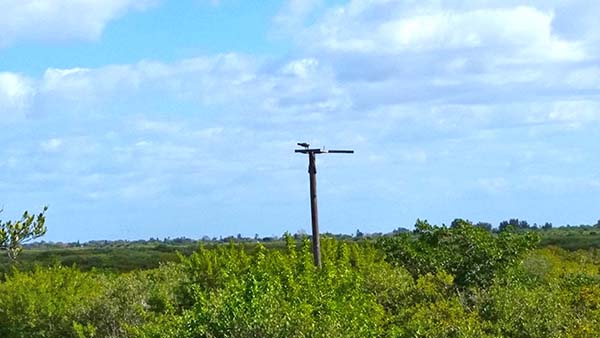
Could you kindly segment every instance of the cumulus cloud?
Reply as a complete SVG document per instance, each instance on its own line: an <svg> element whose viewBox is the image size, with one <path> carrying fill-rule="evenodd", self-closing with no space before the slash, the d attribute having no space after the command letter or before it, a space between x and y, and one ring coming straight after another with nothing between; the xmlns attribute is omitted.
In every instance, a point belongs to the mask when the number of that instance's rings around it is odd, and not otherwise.
<svg viewBox="0 0 600 338"><path fill-rule="evenodd" d="M521 57L521 62L533 57L538 60L546 58L553 60L580 60L585 56L584 51L576 43L563 40L552 34L551 26L553 14L543 12L531 7L517 7L506 9L482 9L464 12L444 12L389 21L379 25L379 35L386 41L378 46L385 48L389 47L393 51L417 51L443 49L472 48L479 48L489 46L497 46L518 48L517 56Z"/></svg>
<svg viewBox="0 0 600 338"><path fill-rule="evenodd" d="M0 47L9 45L17 41L25 40L48 41L57 41L73 39L80 40L93 40L99 37L107 23L123 15L129 11L145 9L156 1L150 0L57 0L36 1L32 0L4 0L2 4L2 11L0 11Z"/></svg>
<svg viewBox="0 0 600 338"><path fill-rule="evenodd" d="M585 56L585 52L579 43L561 38L552 32L553 13L542 11L532 7L522 6L511 8L490 8L461 11L450 9L431 10L411 16L399 11L397 17L386 17L382 20L373 21L366 18L366 13L373 8L365 6L355 11L351 3L348 9L342 8L332 13L322 22L315 27L312 33L320 37L314 40L318 48L333 51L367 53L414 53L437 50L475 49L490 48L502 54L506 59L501 61L523 62L533 57L537 60L582 60Z"/></svg>
<svg viewBox="0 0 600 338"><path fill-rule="evenodd" d="M48 112L72 110L82 112L126 100L143 100L151 95L213 108L238 119L286 124L291 121L331 123L341 119L350 127L363 126L378 137L384 137L407 121L420 128L432 130L445 137L454 135L465 126L472 128L501 128L527 124L560 123L576 127L587 121L595 121L596 108L591 103L599 84L593 76L598 68L591 66L582 41L568 39L556 34L553 21L557 15L552 7L500 5L489 2L476 3L472 6L420 5L410 7L404 2L356 0L327 12L300 34L315 34L308 49L298 56L275 61L234 53L189 58L170 63L147 60L132 64L114 65L97 68L48 69L27 93L35 93L34 109ZM318 4L311 2L290 2L286 8L304 11ZM176 126L145 124L145 130L173 130ZM404 137L418 137L416 127ZM21 94L24 103L34 96ZM356 49L353 40L362 41Z"/></svg>
<svg viewBox="0 0 600 338"><path fill-rule="evenodd" d="M490 120L503 126L566 120L550 116L556 101L567 102L590 101L590 96L597 95L598 82L594 75L597 71L593 30L579 22L571 23L571 30L576 29L580 34L570 34L564 17L573 11L582 12L580 2L527 1L523 2L511 1L440 2L436 1L375 1L353 0L327 11L308 26L298 31L294 36L306 60L316 59L321 69L329 71L336 84L350 99L345 107L357 112L363 111L396 112L399 108L406 114L417 116L436 115L432 122L443 120L445 115L462 116L459 120L477 122L476 116L504 116ZM488 110L484 113L463 115L446 107L458 107L464 111Z"/></svg>
<svg viewBox="0 0 600 338"><path fill-rule="evenodd" d="M45 72L40 87L41 93L48 96L77 101L110 99L114 95L134 92L140 90L156 90L184 97L192 97L206 102L219 100L219 94L224 95L222 91L223 86L228 86L232 89L237 86L242 86L248 81L252 80L253 69L250 60L234 54L228 54L211 57L201 57L182 60L178 62L170 64L148 61L142 61L136 64L124 65L114 65L93 69L74 68L70 69L49 69ZM235 92L227 92L229 96Z"/></svg>
<svg viewBox="0 0 600 338"><path fill-rule="evenodd" d="M59 113L77 113L90 114L105 105L117 106L128 101L145 100L148 96L161 97L206 107L228 107L229 114L235 115L239 118L258 119L275 123L297 119L301 116L317 120L327 114L339 112L350 106L350 99L344 89L338 85L329 67L320 65L319 61L313 58L302 58L274 63L265 59L239 54L230 53L210 56L204 56L180 60L172 63L144 60L134 64L114 65L96 68L47 69L41 78L35 81L35 97L30 97L36 114L51 115ZM147 125L147 129L160 127Z"/></svg>
<svg viewBox="0 0 600 338"><path fill-rule="evenodd" d="M600 120L598 69L593 34L569 34L564 27L564 11L560 2L477 1L459 2L369 1L355 0L319 14L320 1L293 2L283 10L311 17L297 24L297 49L282 57L272 59L237 53L206 55L168 62L153 60L94 68L47 69L39 78L29 78L11 73L0 73L0 113L29 113L31 126L23 144L16 144L20 131L8 130L2 137L14 146L1 149L3 161L0 182L18 174L13 163L28 163L39 173L22 185L33 191L43 182L55 187L69 187L69 194L101 200L149 200L180 205L225 205L250 200L249 208L260 209L259 203L274 203L280 208L298 196L305 196L305 157L293 157L292 149L297 141L306 141L317 146L353 147L357 155L339 158L319 157L324 194L343 194L350 204L362 205L356 195L389 202L385 209L415 209L415 218L449 206L448 197L462 205L495 204L497 196L508 196L526 205L518 191L536 195L546 185L556 185L555 193L572 191L566 181L548 179L572 175L579 186L597 190L597 178L589 164L595 156ZM325 176L329 171L353 186L344 188Z"/></svg>
<svg viewBox="0 0 600 338"><path fill-rule="evenodd" d="M7 72L0 72L0 119L4 122L22 119L30 104L35 92L34 86L31 80L18 74Z"/></svg>

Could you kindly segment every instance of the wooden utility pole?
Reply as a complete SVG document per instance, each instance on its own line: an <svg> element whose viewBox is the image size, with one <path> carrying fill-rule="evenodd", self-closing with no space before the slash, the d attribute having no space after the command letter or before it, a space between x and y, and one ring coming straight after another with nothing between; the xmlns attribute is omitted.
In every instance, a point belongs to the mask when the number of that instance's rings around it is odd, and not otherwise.
<svg viewBox="0 0 600 338"><path fill-rule="evenodd" d="M310 187L311 222L312 224L312 245L314 261L315 265L320 268L321 266L320 241L318 215L317 195L316 166L316 154L337 153L354 153L354 150L335 150L311 149L309 143L297 143L304 149L296 149L294 152L308 154L309 162L308 171L309 175Z"/></svg>

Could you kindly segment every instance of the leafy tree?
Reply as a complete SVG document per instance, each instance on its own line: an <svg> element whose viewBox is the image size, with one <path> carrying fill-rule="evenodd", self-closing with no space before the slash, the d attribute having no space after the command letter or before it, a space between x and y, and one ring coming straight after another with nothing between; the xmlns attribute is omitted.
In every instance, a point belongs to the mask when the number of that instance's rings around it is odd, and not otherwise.
<svg viewBox="0 0 600 338"><path fill-rule="evenodd" d="M398 227L397 229L393 230L392 234L393 233L394 234L407 233L412 232L408 229L403 227Z"/></svg>
<svg viewBox="0 0 600 338"><path fill-rule="evenodd" d="M476 227L481 228L489 232L493 231L492 230L492 224L487 222L477 222L479 223L475 224Z"/></svg>
<svg viewBox="0 0 600 338"><path fill-rule="evenodd" d="M355 234L355 238L360 239L364 237L364 233L362 232L358 229L357 229Z"/></svg>
<svg viewBox="0 0 600 338"><path fill-rule="evenodd" d="M457 228L468 225L473 225L473 223L468 220L460 219L462 218L456 218L458 219L454 219L451 223L450 228Z"/></svg>
<svg viewBox="0 0 600 338"><path fill-rule="evenodd" d="M507 221L502 221L499 226L499 230L503 230L509 227L509 226L514 228L517 229L527 229L531 228L527 221L523 220L519 220L518 218L514 218Z"/></svg>
<svg viewBox="0 0 600 338"><path fill-rule="evenodd" d="M0 250L6 250L10 259L15 259L22 250L22 244L26 242L42 236L46 233L45 218L45 213L49 207L44 207L42 212L36 215L30 214L26 211L25 211L20 220L3 222L0 219Z"/></svg>
<svg viewBox="0 0 600 338"><path fill-rule="evenodd" d="M448 272L454 276L456 285L460 287L483 286L489 285L498 273L519 262L520 258L537 244L539 240L538 236L532 232L522 233L514 233L510 231L502 231L497 235L493 234L466 221L458 219L454 221L452 228L433 226L425 221L417 220L415 234L411 236L405 234L381 239L378 243L385 253L387 260L396 265L404 266L415 278L429 273Z"/></svg>

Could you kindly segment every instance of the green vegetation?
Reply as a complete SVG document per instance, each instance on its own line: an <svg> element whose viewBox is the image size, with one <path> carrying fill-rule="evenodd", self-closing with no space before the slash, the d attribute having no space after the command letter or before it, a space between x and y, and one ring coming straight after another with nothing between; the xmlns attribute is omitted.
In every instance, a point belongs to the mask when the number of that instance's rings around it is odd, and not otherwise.
<svg viewBox="0 0 600 338"><path fill-rule="evenodd" d="M357 337L600 337L600 249L570 251L556 247L537 247L545 231L531 232L508 225L499 233L458 219L449 227L431 225L425 222L418 222L415 233L381 237L376 240L351 241L325 237L322 242L323 269L313 267L309 240L287 236L272 249L262 244L237 243L201 246L188 255L179 255L176 262L163 263L156 268L119 273L92 269L87 271L58 264L21 271L13 268L0 283L0 337ZM173 253L163 247L162 252Z"/></svg>
<svg viewBox="0 0 600 338"><path fill-rule="evenodd" d="M11 259L7 256L0 256L0 281L5 273L10 272L13 268L17 268L21 271L33 271L36 267L67 266L74 266L83 271L100 270L107 272L127 272L139 269L147 269L158 268L161 263L174 262L180 262L179 255L189 256L196 250L201 242L187 240L183 241L177 240L160 241L156 240L131 242L119 241L110 242L104 241L89 243L82 245L74 243L68 245L46 244L35 243L21 253L18 260ZM263 243L268 248L276 248L281 249L285 247L285 242L278 240ZM240 244L250 251L255 248L256 243L245 242ZM213 248L224 243L209 242L203 245L208 248Z"/></svg>
<svg viewBox="0 0 600 338"><path fill-rule="evenodd" d="M451 228L433 226L424 221L417 220L414 235L402 234L398 236L381 238L379 242L391 264L400 265L405 268L416 278L423 275L444 272L451 273L454 277L454 284L462 288L484 286L491 284L498 273L512 267L524 254L535 246L539 240L538 236L531 232L518 234L508 229L495 235L480 227L476 227L464 220L456 220Z"/></svg>
<svg viewBox="0 0 600 338"><path fill-rule="evenodd" d="M542 237L541 246L557 246L571 251L584 249L596 248L600 249L600 228L592 227L571 227L567 228L564 228L541 231Z"/></svg>
<svg viewBox="0 0 600 338"><path fill-rule="evenodd" d="M75 266L81 270L86 271L93 269L115 272L127 272L139 269L150 269L159 267L160 263L173 262L179 262L178 253L188 256L196 250L200 244L210 248L226 244L232 241L242 244L249 250L253 250L258 242L268 248L285 249L284 239L275 237L253 238L245 238L239 235L218 239L205 238L201 240L194 240L186 238L138 240L134 241L119 240L115 241L92 241L85 243L50 243L40 242L25 244L26 250L22 251L17 261L11 259L5 255L0 255L0 279L15 266L22 271L32 271L36 266L47 267L56 265L69 266ZM572 251L596 248L600 249L600 225L554 228L546 222L546 226L521 228L513 226L517 231L528 231L536 233L540 238L539 246L543 247L554 246ZM375 241L379 238L397 235L413 237L417 231L411 232L403 227L391 234L365 234L358 230L355 236L326 234L341 241L350 242ZM491 225L484 223L476 223L474 227L491 232ZM456 219L450 227L456 227L464 220ZM293 236L298 242L303 236L298 234ZM510 220L514 223L528 224L524 221Z"/></svg>
<svg viewBox="0 0 600 338"><path fill-rule="evenodd" d="M30 240L43 236L46 232L45 221L45 217L44 213L47 211L47 207L44 207L43 212L37 215L33 215L25 211L20 220L3 222L0 219L0 250L6 250L10 259L15 259L22 250L22 244Z"/></svg>
<svg viewBox="0 0 600 338"><path fill-rule="evenodd" d="M22 271L33 271L36 267L69 266L74 266L83 271L89 271L93 269L109 272L126 272L141 269L159 268L160 263L179 261L178 252L189 256L198 246L159 246L129 247L83 248L28 249L24 251L16 262L5 256L0 257L0 279L3 274L10 272L13 267L17 268Z"/></svg>

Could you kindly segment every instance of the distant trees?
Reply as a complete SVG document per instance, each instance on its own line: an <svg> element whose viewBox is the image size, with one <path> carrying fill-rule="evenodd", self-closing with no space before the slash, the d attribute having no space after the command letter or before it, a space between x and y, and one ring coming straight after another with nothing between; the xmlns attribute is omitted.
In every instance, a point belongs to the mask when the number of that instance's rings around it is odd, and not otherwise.
<svg viewBox="0 0 600 338"><path fill-rule="evenodd" d="M505 229L510 226L516 229L527 229L531 228L527 221L523 220L519 220L518 218L514 218L507 221L502 221L499 225L499 230L501 231Z"/></svg>
<svg viewBox="0 0 600 338"><path fill-rule="evenodd" d="M409 233L412 231L404 227L398 227L397 229L393 230L392 234L395 235L403 233Z"/></svg>
<svg viewBox="0 0 600 338"><path fill-rule="evenodd" d="M490 232L492 231L492 224L487 222L479 222L475 224L468 220L460 219L462 218L457 218L451 222L450 228L457 228L467 226L473 226L487 231Z"/></svg>
<svg viewBox="0 0 600 338"><path fill-rule="evenodd" d="M492 230L492 224L487 222L479 222L474 226L483 229L489 232L493 231Z"/></svg>
<svg viewBox="0 0 600 338"><path fill-rule="evenodd" d="M458 219L454 219L451 223L450 228L459 228L465 226L470 226L474 225L468 220L457 218ZM420 223L418 222L416 226L415 224L415 228L418 229L417 226Z"/></svg>
<svg viewBox="0 0 600 338"><path fill-rule="evenodd" d="M517 218L511 218L513 219L502 221L499 225L498 230L502 231L508 227L511 227L515 229L522 230L536 230L540 229L545 230L549 230L553 228L553 224L550 222L545 222L543 225L535 223L531 226L526 220L520 220Z"/></svg>
<svg viewBox="0 0 600 338"><path fill-rule="evenodd" d="M42 212L36 215L29 214L26 210L19 221L10 221L4 222L0 219L0 250L6 250L10 259L15 259L22 250L22 244L26 242L42 236L46 233L45 220L45 213L49 207L44 207Z"/></svg>
<svg viewBox="0 0 600 338"><path fill-rule="evenodd" d="M357 229L355 234L355 238L358 239L362 239L364 237L364 233L362 232L358 229Z"/></svg>

